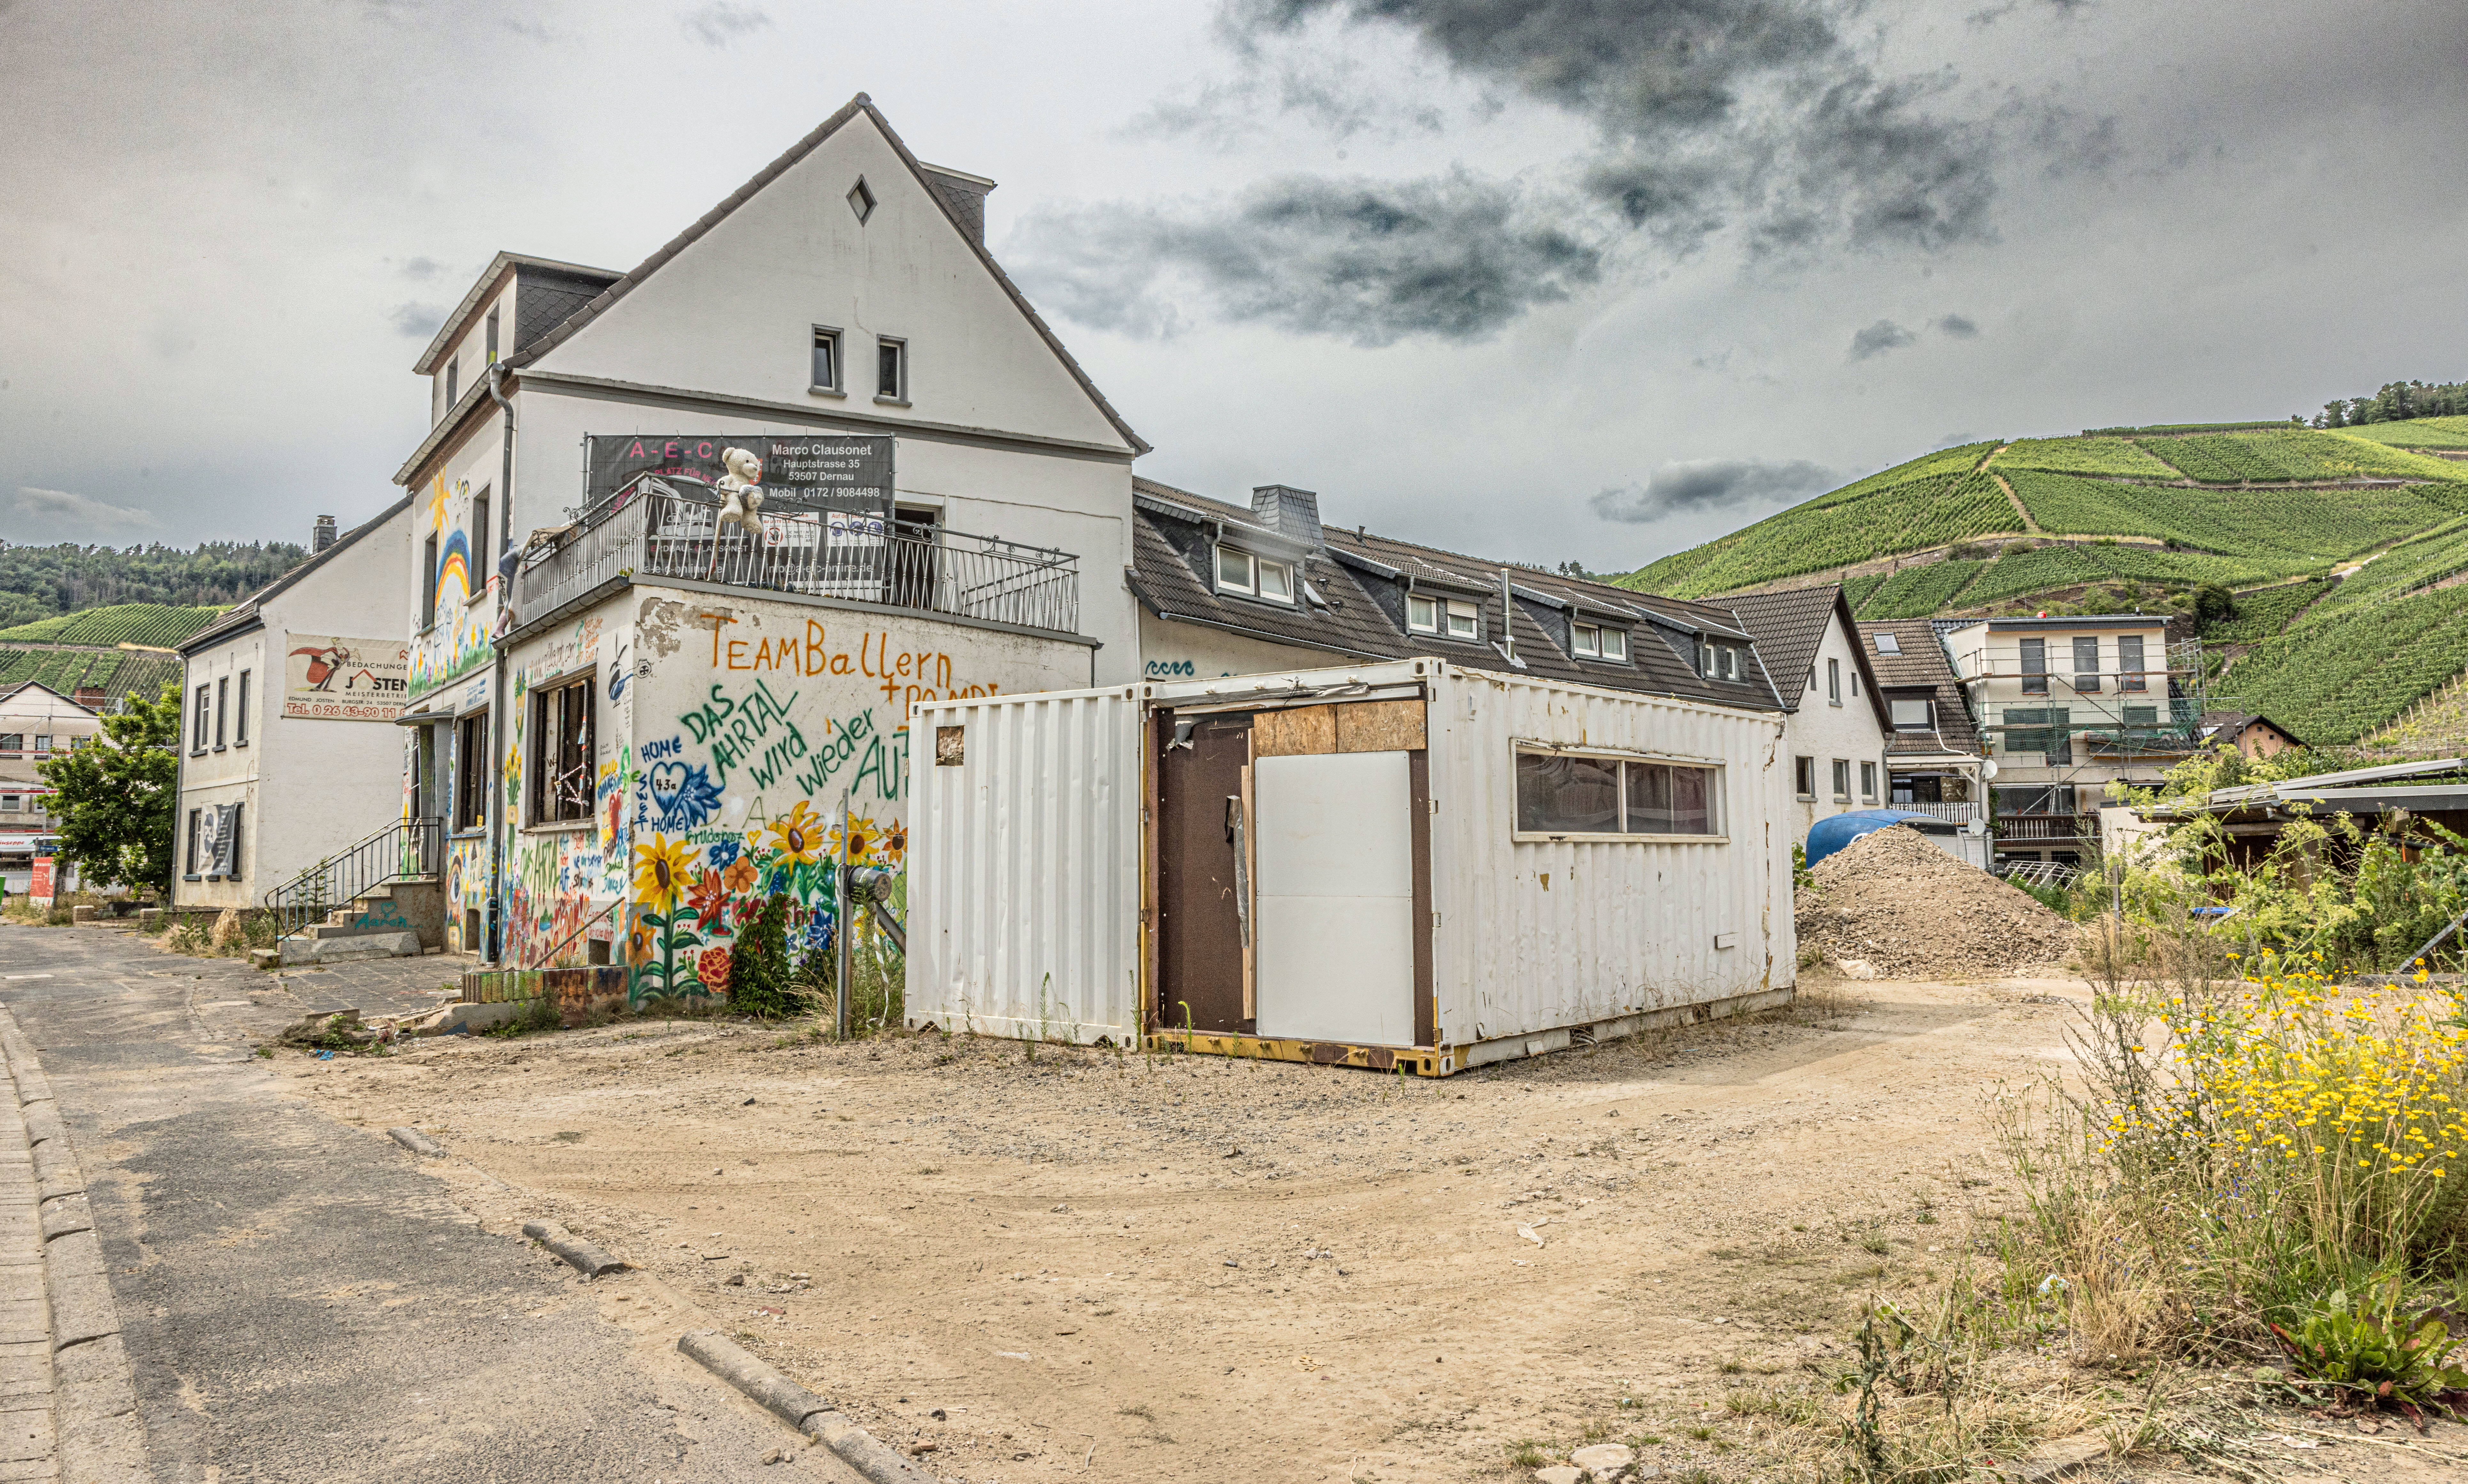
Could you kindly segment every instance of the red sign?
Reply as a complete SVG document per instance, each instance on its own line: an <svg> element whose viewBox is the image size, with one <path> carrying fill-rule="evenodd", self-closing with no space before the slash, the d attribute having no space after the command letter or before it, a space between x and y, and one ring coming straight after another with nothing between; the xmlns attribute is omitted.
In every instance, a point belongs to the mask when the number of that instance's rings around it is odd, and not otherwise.
<svg viewBox="0 0 2468 1484"><path fill-rule="evenodd" d="M30 894L31 898L48 907L55 895L54 857L50 856L38 856L34 859Z"/></svg>

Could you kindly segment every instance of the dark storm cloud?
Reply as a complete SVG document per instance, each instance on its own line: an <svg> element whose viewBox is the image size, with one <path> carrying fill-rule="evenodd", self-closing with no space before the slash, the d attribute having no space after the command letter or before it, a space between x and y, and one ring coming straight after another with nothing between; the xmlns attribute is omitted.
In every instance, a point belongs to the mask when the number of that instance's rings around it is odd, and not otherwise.
<svg viewBox="0 0 2468 1484"><path fill-rule="evenodd" d="M1231 203L1176 210L1098 206L1039 214L1025 220L1004 251L1017 277L1038 296L1082 323L1150 336L1174 333L1185 323L1168 294L1186 280L1227 317L1378 346L1415 334L1463 341L1482 338L1537 304L1558 301L1600 273L1598 249L1560 227L1539 219L1517 188L1459 173L1400 183L1293 177L1264 183Z"/></svg>
<svg viewBox="0 0 2468 1484"><path fill-rule="evenodd" d="M1880 319L1855 333L1850 344L1848 359L1855 362L1868 359L1889 351L1908 346L1916 342L1917 334L1891 320Z"/></svg>
<svg viewBox="0 0 2468 1484"><path fill-rule="evenodd" d="M1949 336L1961 339L1976 339L1980 333L1977 324L1966 316L1956 314L1947 314L1935 321L1934 326L1940 332Z"/></svg>
<svg viewBox="0 0 2468 1484"><path fill-rule="evenodd" d="M1601 519L1629 524L1652 523L1668 515L1720 507L1759 505L1823 491L1835 482L1833 471L1807 461L1769 462L1733 460L1668 463L1657 468L1642 485L1608 488L1589 498L1588 505Z"/></svg>
<svg viewBox="0 0 2468 1484"><path fill-rule="evenodd" d="M1383 140L1441 132L1448 122L1440 109L1424 101L1392 98L1362 76L1361 66L1347 57L1299 54L1273 59L1250 55L1237 78L1201 84L1183 95L1159 101L1119 131L1127 138L1189 138L1220 149L1233 149L1253 141L1276 117L1296 117L1334 139L1343 141L1365 135Z"/></svg>

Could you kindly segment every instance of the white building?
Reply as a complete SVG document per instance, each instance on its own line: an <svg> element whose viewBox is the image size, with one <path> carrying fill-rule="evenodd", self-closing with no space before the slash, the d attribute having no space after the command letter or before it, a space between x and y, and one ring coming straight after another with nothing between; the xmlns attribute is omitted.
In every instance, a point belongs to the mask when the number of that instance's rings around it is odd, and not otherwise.
<svg viewBox="0 0 2468 1484"><path fill-rule="evenodd" d="M172 907L177 914L266 906L268 895L321 860L354 845L391 815L372 819L368 800L396 798L400 781L400 747L391 723L402 701L407 647L400 629L413 503L405 498L340 536L321 517L312 557L222 614L181 646L185 675Z"/></svg>
<svg viewBox="0 0 2468 1484"><path fill-rule="evenodd" d="M1774 676L1788 715L1784 742L1791 760L1791 803L1786 810L1794 843L1804 844L1810 829L1820 819L1842 812L1882 807L1891 802L1888 749L1891 722L1885 695L1839 583L1739 595L1719 600L1758 640L1758 649Z"/></svg>
<svg viewBox="0 0 2468 1484"><path fill-rule="evenodd" d="M1135 607L1119 576L1131 555L1131 462L1145 449L985 250L985 178L918 162L862 94L639 265L624 273L501 253L421 356L436 424L397 474L415 509L400 626L413 634L401 812L443 822L446 940L517 969L624 963L641 994L722 987L738 913L778 888L794 898L797 927L824 931L826 838L837 850L844 809L857 819L858 856L896 865L904 847L907 711L923 699L1134 679L1139 651ZM362 797L363 831L396 810Z"/></svg>
<svg viewBox="0 0 2468 1484"><path fill-rule="evenodd" d="M57 753L86 744L101 734L102 690L87 688L74 697L62 695L38 682L27 681L0 696L0 888L13 895L29 891L35 856L49 853L48 841L57 823L48 805L53 789L39 775L36 765Z"/></svg>
<svg viewBox="0 0 2468 1484"><path fill-rule="evenodd" d="M1990 618L1944 628L1943 641L1999 768L1993 788L1999 861L2044 860L2075 867L2091 858L2098 847L2098 811L2112 780L2157 788L2166 768L2190 753L2201 703L2185 696L2180 678L2192 679L2191 668L2172 658L2164 615Z"/></svg>

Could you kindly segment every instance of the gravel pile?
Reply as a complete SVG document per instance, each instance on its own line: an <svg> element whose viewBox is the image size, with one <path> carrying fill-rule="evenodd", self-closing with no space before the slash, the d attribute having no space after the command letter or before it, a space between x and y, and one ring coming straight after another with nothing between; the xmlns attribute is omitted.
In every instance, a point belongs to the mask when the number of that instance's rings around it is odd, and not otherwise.
<svg viewBox="0 0 2468 1484"><path fill-rule="evenodd" d="M1932 978L2014 974L2065 958L2075 943L2075 927L2022 890L1947 855L1911 829L1896 826L1867 833L1812 869L1816 885L1795 893L1795 918L1800 945L1817 947L1836 966L1855 977Z"/></svg>

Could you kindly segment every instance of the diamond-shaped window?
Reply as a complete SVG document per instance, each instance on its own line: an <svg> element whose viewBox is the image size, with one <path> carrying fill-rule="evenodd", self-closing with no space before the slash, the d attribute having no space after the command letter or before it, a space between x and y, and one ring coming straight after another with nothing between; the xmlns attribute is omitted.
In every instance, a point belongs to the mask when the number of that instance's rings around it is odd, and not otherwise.
<svg viewBox="0 0 2468 1484"><path fill-rule="evenodd" d="M847 194L847 200L861 224L867 221L877 203L877 198L861 176Z"/></svg>

